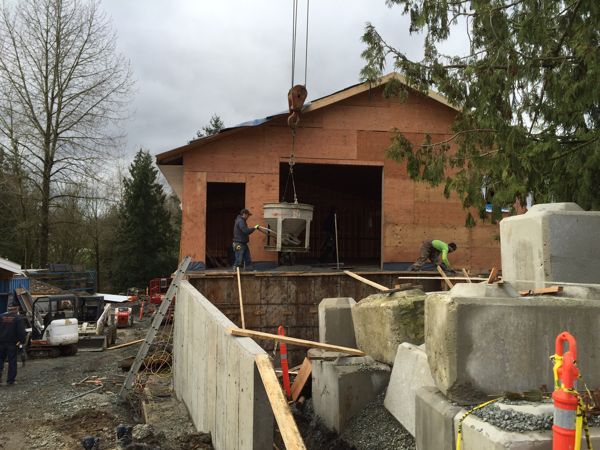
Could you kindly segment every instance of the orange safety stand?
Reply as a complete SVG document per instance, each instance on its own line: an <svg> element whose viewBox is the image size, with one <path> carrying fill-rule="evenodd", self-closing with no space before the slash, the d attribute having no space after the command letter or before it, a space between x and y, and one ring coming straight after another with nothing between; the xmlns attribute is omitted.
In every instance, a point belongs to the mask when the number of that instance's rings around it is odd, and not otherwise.
<svg viewBox="0 0 600 450"><path fill-rule="evenodd" d="M289 373L289 369L287 351L287 345L281 341L280 346L280 356L282 372L283 382L285 393L286 391L287 398L291 398L291 391ZM280 325L278 328L278 334L285 337L284 327Z"/></svg>
<svg viewBox="0 0 600 450"><path fill-rule="evenodd" d="M552 395L554 406L554 424L552 428L553 434L553 450L574 450L576 447L576 423L578 408L578 397L575 390L575 383L579 375L579 370L576 365L577 355L576 342L574 337L569 332L562 332L557 337L555 343L554 367L555 389ZM564 344L568 342L568 351L564 352Z"/></svg>

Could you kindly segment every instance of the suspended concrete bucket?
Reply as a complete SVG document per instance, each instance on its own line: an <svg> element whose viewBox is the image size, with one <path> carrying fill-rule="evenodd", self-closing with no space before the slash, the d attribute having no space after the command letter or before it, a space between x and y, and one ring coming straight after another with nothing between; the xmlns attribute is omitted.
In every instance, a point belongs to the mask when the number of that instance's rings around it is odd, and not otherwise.
<svg viewBox="0 0 600 450"><path fill-rule="evenodd" d="M306 252L309 250L310 232L310 226L313 216L313 205L294 203L284 203L272 203L264 204L263 208L264 212L264 218L267 224L267 228L272 231L267 232L266 250L284 252Z"/></svg>

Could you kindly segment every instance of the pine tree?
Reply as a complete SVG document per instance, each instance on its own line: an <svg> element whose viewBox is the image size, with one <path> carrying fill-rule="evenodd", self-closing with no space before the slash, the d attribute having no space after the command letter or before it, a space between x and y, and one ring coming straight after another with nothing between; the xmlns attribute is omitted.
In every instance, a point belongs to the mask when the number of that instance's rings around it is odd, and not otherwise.
<svg viewBox="0 0 600 450"><path fill-rule="evenodd" d="M116 288L123 290L130 287L142 287L147 286L149 279L168 276L177 268L177 240L172 227L170 214L165 206L166 196L161 185L157 181L158 172L149 153L140 149L129 169L130 177L125 179L123 196L119 209L120 218L113 257L114 265L112 276Z"/></svg>
<svg viewBox="0 0 600 450"><path fill-rule="evenodd" d="M460 109L450 139L438 143L428 135L424 143L414 145L398 131L387 152L388 157L407 164L411 178L435 185L444 183L447 197L453 192L460 197L465 208L477 208L483 218L486 199L482 194L482 188L493 193L494 216L498 218L501 207L525 203L526 195L531 194L536 202L574 201L587 210L600 208L600 55L600 3L596 0L551 1L529 0L487 0L466 2L461 0L386 0L389 6L400 5L410 17L410 32L425 32L424 59L417 62L409 60L403 52L387 43L370 23L362 37L367 46L363 54L366 64L361 73L363 80L376 80L384 71L386 58L391 57L396 71L405 76L409 87L424 92L434 88ZM448 56L440 53L440 45L453 33L464 31L465 26L468 31L463 35L470 48L465 56ZM385 90L406 95L408 89L397 82ZM470 214L466 223L474 224Z"/></svg>

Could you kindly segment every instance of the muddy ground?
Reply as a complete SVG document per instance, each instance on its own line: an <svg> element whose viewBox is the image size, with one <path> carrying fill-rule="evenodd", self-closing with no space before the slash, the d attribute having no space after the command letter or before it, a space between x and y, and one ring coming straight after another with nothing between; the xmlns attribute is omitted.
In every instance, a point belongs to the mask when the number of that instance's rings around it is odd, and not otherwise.
<svg viewBox="0 0 600 450"><path fill-rule="evenodd" d="M0 450L45 449L82 449L81 441L86 435L100 438L100 449L116 448L115 430L118 424L135 425L143 422L140 405L135 402L133 406L119 401L118 394L126 375L118 366L118 361L129 356L136 356L139 344L127 348L97 352L79 352L74 356L45 359L28 360L23 368L19 361L17 380L14 386L0 385ZM170 425L169 437L151 427L136 427L136 434L144 436L138 441L152 444L144 448L166 449L187 448L211 448L205 438L197 440L190 422L185 413ZM147 330L148 320L128 329L119 329L117 344L145 337ZM94 392L78 397L77 396L98 388ZM167 373L157 375L169 377Z"/></svg>

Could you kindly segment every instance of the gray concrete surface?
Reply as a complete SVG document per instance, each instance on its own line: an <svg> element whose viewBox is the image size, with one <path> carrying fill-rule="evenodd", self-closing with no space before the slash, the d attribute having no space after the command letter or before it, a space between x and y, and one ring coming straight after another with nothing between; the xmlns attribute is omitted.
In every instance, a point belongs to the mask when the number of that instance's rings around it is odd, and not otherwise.
<svg viewBox="0 0 600 450"><path fill-rule="evenodd" d="M424 305L425 293L418 289L414 289L390 294L374 294L358 302L351 310L353 319L357 346L376 360L391 366L394 362L398 346L404 342L420 345L424 342Z"/></svg>
<svg viewBox="0 0 600 450"><path fill-rule="evenodd" d="M600 227L600 211L584 211L574 203L537 204L524 214L503 219L500 223L502 274L504 280L513 283L518 290L545 287L545 281L589 283L600 283L600 242L598 238ZM526 282L516 280L532 280Z"/></svg>
<svg viewBox="0 0 600 450"><path fill-rule="evenodd" d="M552 435L552 431L511 432L502 430L484 421L477 417L470 415L463 421L462 432L461 450L553 450ZM600 429L591 427L590 432L593 447L596 448L600 443ZM458 427L458 423L464 414L458 413L454 420L456 430ZM585 438L582 438L581 448L587 448L585 445Z"/></svg>
<svg viewBox="0 0 600 450"><path fill-rule="evenodd" d="M597 331L600 320L600 302L596 300L544 296L511 298L471 297L470 291L480 294L478 285L460 284L447 293L433 293L427 296L425 308L425 331L426 349L432 376L438 389L451 399L462 404L478 402L487 395L505 392L523 392L538 389L543 385L552 387L553 379L549 356L555 353L555 337L567 329L578 341L578 366L590 389L600 388L600 338Z"/></svg>
<svg viewBox="0 0 600 450"><path fill-rule="evenodd" d="M354 299L347 297L343 298L325 298L319 304L318 309L319 331L319 341L325 343L355 348L356 342L351 309L357 303Z"/></svg>
<svg viewBox="0 0 600 450"><path fill-rule="evenodd" d="M398 348L384 402L386 409L409 431L411 435L415 436L415 401L416 391L423 386L435 386L434 382L431 376L426 354L424 349L409 343L401 343Z"/></svg>
<svg viewBox="0 0 600 450"><path fill-rule="evenodd" d="M466 411L448 401L446 397L435 387L426 386L416 390L415 405L415 441L417 450L454 450L454 438L455 434L454 423L454 418L459 414L466 412Z"/></svg>
<svg viewBox="0 0 600 450"><path fill-rule="evenodd" d="M175 313L173 351L174 355L173 378L175 393L185 404L198 431L211 433L215 449L270 449L273 445L273 414L262 382L255 365L255 355L266 353L252 339L231 336L225 329L236 325L228 319L187 281L182 281L178 292Z"/></svg>
<svg viewBox="0 0 600 450"><path fill-rule="evenodd" d="M335 353L312 349L308 352L312 362L312 396L314 412L322 421L325 426L338 432L342 431L349 420L357 414L381 392L385 389L388 384L390 376L390 368L386 365L376 362L370 357L349 357L339 352L334 360Z"/></svg>

